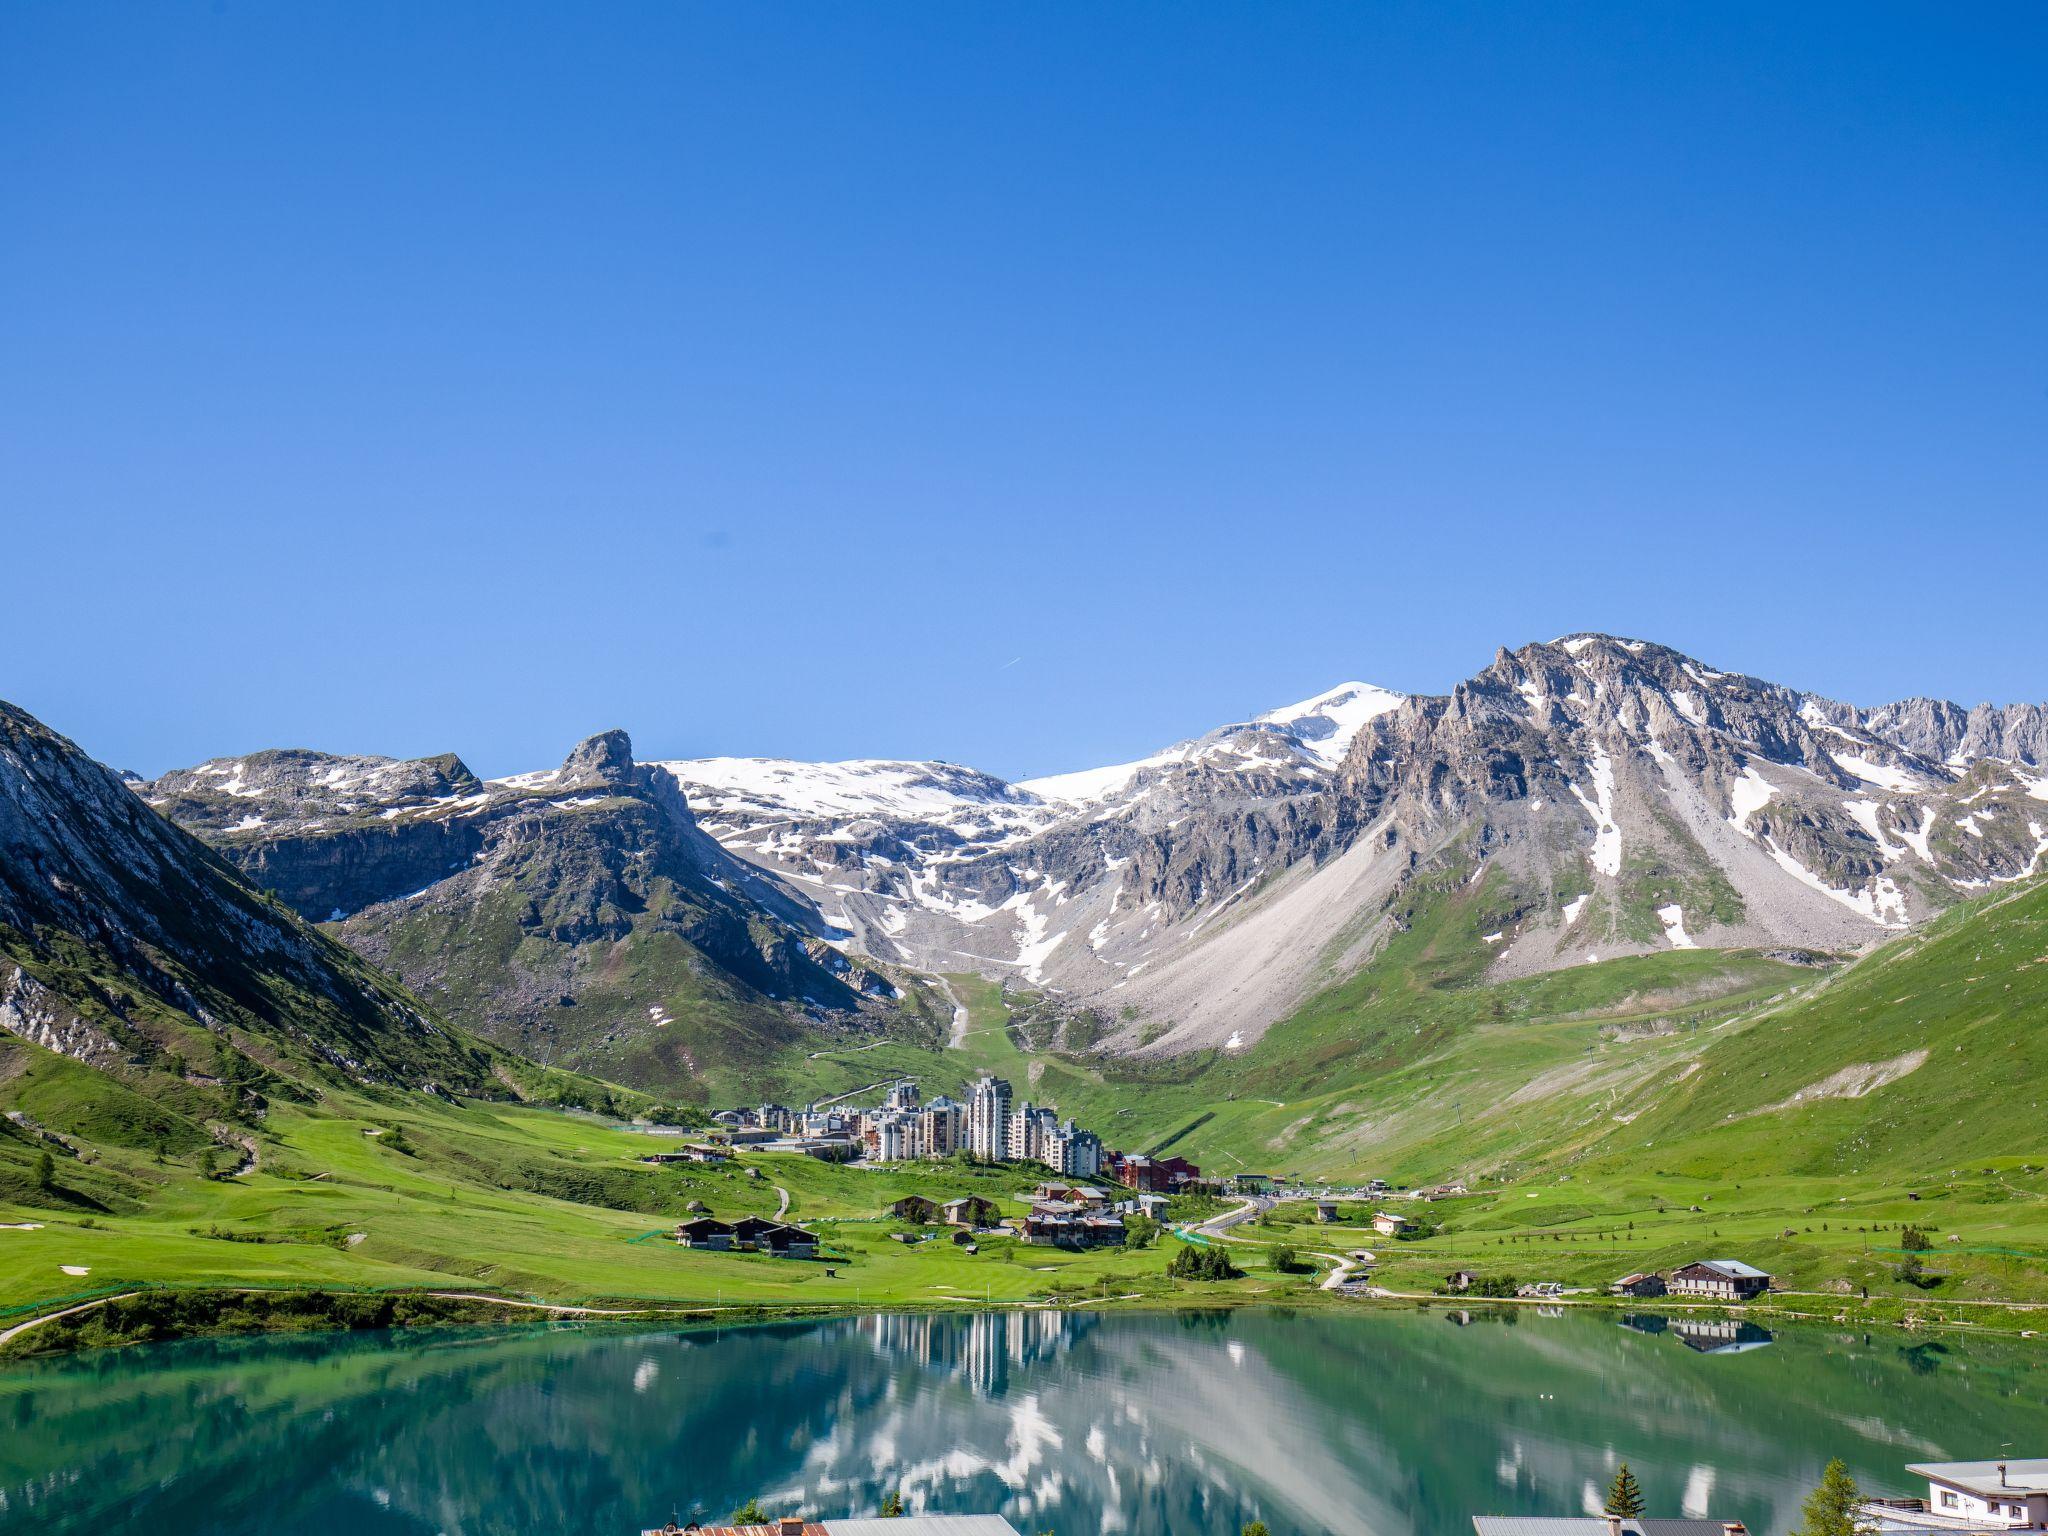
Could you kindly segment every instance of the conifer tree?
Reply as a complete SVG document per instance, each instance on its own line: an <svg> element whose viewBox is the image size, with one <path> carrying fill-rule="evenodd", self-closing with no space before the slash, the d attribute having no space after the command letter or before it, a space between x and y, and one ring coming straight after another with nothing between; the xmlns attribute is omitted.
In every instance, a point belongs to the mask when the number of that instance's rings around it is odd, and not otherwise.
<svg viewBox="0 0 2048 1536"><path fill-rule="evenodd" d="M1841 1459L1829 1460L1819 1484L1805 1502L1802 1511L1802 1520L1791 1536L1856 1536L1855 1510L1861 1499L1860 1491Z"/></svg>
<svg viewBox="0 0 2048 1536"><path fill-rule="evenodd" d="M1628 1463L1624 1461L1620 1465L1610 1485L1604 1506L1607 1514L1637 1520L1643 1515L1646 1505L1642 1490Z"/></svg>

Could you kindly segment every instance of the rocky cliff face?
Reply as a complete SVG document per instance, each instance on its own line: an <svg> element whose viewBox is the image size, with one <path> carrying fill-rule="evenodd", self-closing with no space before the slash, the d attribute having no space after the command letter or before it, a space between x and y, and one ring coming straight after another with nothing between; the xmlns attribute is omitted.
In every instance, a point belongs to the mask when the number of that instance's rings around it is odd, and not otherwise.
<svg viewBox="0 0 2048 1536"><path fill-rule="evenodd" d="M444 1091L501 1093L491 1051L438 1021L349 951L253 888L198 840L145 805L112 773L22 711L0 703L0 1030L148 1086L151 1094L196 1116L233 1112L266 1090L300 1093L324 1080Z"/></svg>
<svg viewBox="0 0 2048 1536"><path fill-rule="evenodd" d="M1418 876L1455 868L1491 902L1490 971L1502 977L1659 948L1750 945L1848 952L1931 915L1961 894L2039 872L2048 853L2048 782L2039 708L1902 704L1867 711L1705 665L1654 644L1586 634L1506 652L1446 695L1405 698L1358 684L1120 767L1009 786L983 777L923 780L928 764L811 765L728 760L669 764L702 807L706 826L733 850L806 888L871 951L915 965L976 963L989 973L1064 992L1128 1022L1110 1041L1124 1048L1240 1047L1305 994L1353 970L1394 926L1419 920L1407 893ZM911 804L900 788L913 783L930 792Z"/></svg>
<svg viewBox="0 0 2048 1536"><path fill-rule="evenodd" d="M674 1092L740 1049L760 1054L817 1027L858 1030L898 995L888 978L845 957L813 905L725 850L699 829L677 781L661 768L635 763L626 733L613 730L580 743L557 769L485 783L452 756L407 762L284 751L210 763L132 788L210 838L223 856L428 997L456 1020L536 1058Z"/></svg>

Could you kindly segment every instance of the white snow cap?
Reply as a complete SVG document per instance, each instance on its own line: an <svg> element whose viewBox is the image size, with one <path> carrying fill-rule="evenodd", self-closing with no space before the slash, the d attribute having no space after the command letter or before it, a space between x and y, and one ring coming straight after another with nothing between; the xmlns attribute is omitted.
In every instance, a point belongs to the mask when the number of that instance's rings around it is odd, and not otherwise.
<svg viewBox="0 0 2048 1536"><path fill-rule="evenodd" d="M1010 798L1007 787L991 777L947 764L880 760L815 763L780 759L720 757L655 763L682 782L694 805L729 810L743 808L767 811L792 807L813 814L847 815L880 814L910 817L939 815L965 806L998 803Z"/></svg>
<svg viewBox="0 0 2048 1536"><path fill-rule="evenodd" d="M1360 729L1370 720L1399 706L1405 695L1361 682L1347 682L1307 699L1261 713L1243 725L1267 728L1287 736L1323 771L1334 770ZM1143 770L1201 759L1212 759L1223 752L1218 740L1245 726L1225 727L1202 738L1192 739L1133 762L1020 781L1016 786L1045 800L1073 804L1099 804L1124 793Z"/></svg>
<svg viewBox="0 0 2048 1536"><path fill-rule="evenodd" d="M1335 767L1360 729L1371 720L1401 705L1404 695L1366 683L1348 682L1308 699L1258 715L1255 723L1277 725L1296 737L1303 747L1328 766Z"/></svg>

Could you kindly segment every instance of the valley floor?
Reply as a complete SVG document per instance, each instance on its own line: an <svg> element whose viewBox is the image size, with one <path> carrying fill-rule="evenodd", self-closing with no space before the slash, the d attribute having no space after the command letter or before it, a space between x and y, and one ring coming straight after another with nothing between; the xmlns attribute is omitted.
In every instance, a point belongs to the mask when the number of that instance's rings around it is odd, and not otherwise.
<svg viewBox="0 0 2048 1536"><path fill-rule="evenodd" d="M2048 1303L2048 1174L2020 1164L1986 1166L1907 1191L1880 1180L1765 1178L1737 1182L1651 1174L1595 1181L1553 1176L1448 1200L1341 1204L1337 1224L1317 1224L1307 1203L1285 1203L1213 1239L1245 1273L1241 1280L1197 1283L1169 1278L1166 1265L1190 1239L1169 1229L1147 1248L1073 1253L983 1234L976 1254L883 1214L901 1194L983 1194L1018 1214L1032 1177L1025 1169L940 1164L865 1169L765 1153L724 1168L645 1167L638 1158L664 1141L590 1117L506 1106L365 1106L362 1119L279 1111L266 1131L254 1170L213 1180L142 1154L113 1152L60 1178L56 1195L0 1206L0 1330L102 1297L154 1290L275 1289L541 1303L598 1317L636 1311L938 1307L958 1305L1358 1304L1320 1284L1346 1255L1371 1252L1373 1283L1396 1295L1429 1295L1453 1269L1600 1291L1621 1274L1725 1254L1768 1268L1786 1293L1771 1304L1831 1316L1847 1306L1872 1319L1996 1319L1977 1302ZM821 1233L829 1256L816 1262L683 1250L668 1235L687 1204L699 1200L720 1217L775 1214L787 1191L788 1217ZM1409 1241L1380 1238L1367 1223L1382 1205L1441 1228ZM1923 1226L1933 1243L1918 1283L1900 1277L1902 1223ZM151 1184L146 1208L112 1208L115 1180ZM60 1346L65 1328L27 1330L4 1349ZM1216 1206L1183 1208L1190 1228ZM313 1326L319 1319L293 1313L280 1326Z"/></svg>
<svg viewBox="0 0 2048 1536"><path fill-rule="evenodd" d="M1290 1204L1226 1234L1243 1279L1192 1283L1166 1273L1183 1240L1072 1254L990 1234L974 1254L884 1217L897 1197L982 1195L1021 1215L1035 1170L948 1163L841 1168L790 1155L744 1153L732 1166L645 1165L643 1155L673 1143L593 1115L407 1093L324 1089L225 1130L237 1147L165 1145L138 1097L76 1062L16 1040L0 1062L0 1102L41 1129L0 1122L0 1332L36 1315L130 1289L253 1287L500 1299L594 1308L916 1307L999 1304L1354 1303L1320 1288L1342 1255L1372 1252L1374 1283L1403 1296L1433 1293L1453 1270L1599 1292L1623 1274L1730 1256L1773 1273L1788 1305L1827 1315L1871 1301L1873 1318L1992 1319L1991 1303L2048 1304L2048 1142L2034 1095L2048 1064L2048 882L1976 902L1852 965L1823 969L1740 952L1646 955L1493 986L1470 971L1462 928L1486 921L1484 886L1457 885L1383 962L1333 987L1241 1055L1130 1061L1077 1051L1043 1001L964 976L951 981L968 1015L951 1048L856 1042L779 1057L762 1087L796 1103L910 1074L930 1092L954 1092L978 1070L997 1071L1127 1151L1188 1153L1218 1177L1250 1170L1347 1183L1371 1174L1410 1186L1458 1175L1469 1196L1391 1204L1422 1227L1405 1241L1370 1232L1371 1207L1347 1202L1333 1226ZM820 1232L830 1258L817 1263L683 1250L667 1236L695 1202L721 1218L778 1213ZM1908 1227L1928 1245L1909 1256Z"/></svg>

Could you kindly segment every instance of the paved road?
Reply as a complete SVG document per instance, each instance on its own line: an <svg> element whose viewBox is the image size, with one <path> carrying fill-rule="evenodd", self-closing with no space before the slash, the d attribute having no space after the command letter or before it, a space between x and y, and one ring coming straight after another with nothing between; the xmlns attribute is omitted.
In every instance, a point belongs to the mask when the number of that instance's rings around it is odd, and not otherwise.
<svg viewBox="0 0 2048 1536"><path fill-rule="evenodd" d="M1183 1235L1199 1238L1205 1241L1245 1241L1232 1236L1230 1230L1271 1208L1274 1202L1264 1197L1248 1197L1235 1209L1212 1217L1202 1222L1181 1228Z"/></svg>

